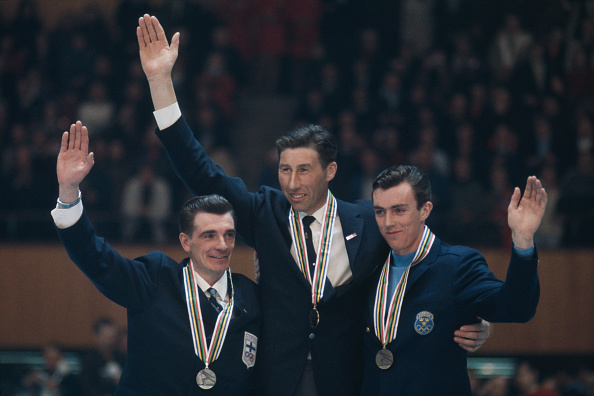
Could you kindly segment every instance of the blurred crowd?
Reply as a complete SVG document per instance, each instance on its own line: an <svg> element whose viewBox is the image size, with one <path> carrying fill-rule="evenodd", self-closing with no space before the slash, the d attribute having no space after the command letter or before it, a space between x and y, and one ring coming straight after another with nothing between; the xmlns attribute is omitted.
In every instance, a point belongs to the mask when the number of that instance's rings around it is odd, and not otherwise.
<svg viewBox="0 0 594 396"><path fill-rule="evenodd" d="M15 396L104 396L113 394L122 373L127 353L126 328L120 328L108 317L101 317L94 322L93 329L95 343L90 349L83 351L65 351L60 345L52 343L45 345L41 352L42 360L39 364L6 366L0 372L0 385L3 390L2 395ZM522 357L514 358L510 372L504 375L489 375L470 369L469 374L473 396L594 396L594 367L590 358L578 357L541 357L528 358Z"/></svg>
<svg viewBox="0 0 594 396"><path fill-rule="evenodd" d="M85 206L101 234L111 240L165 242L176 232L167 232L175 223L175 213L188 194L176 178L153 132L155 127L148 88L139 60L135 29L138 17L145 13L157 15L168 33L182 32L180 56L174 69L174 81L182 112L208 153L242 176L235 161L243 149L233 144L233 126L237 119L237 96L243 93L258 95L291 95L298 103L292 124L315 123L326 126L339 139L339 174L330 187L336 196L345 200L370 199L370 185L379 170L396 163L414 163L424 169L432 182L434 208L429 226L449 243L508 248L511 242L505 213L513 189L533 173L540 177L549 195L548 211L536 238L541 248L594 246L594 20L594 1L551 0L497 1L265 0L165 1L157 7L147 0L121 0L112 15L105 15L94 4L64 15L51 25L40 14L35 0L22 0L13 19L0 18L0 168L1 172L0 237L12 240L37 240L56 238L47 214L56 198L55 163L61 133L78 118L89 127L96 165L82 187ZM276 157L259 162L260 184L277 185Z"/></svg>
<svg viewBox="0 0 594 396"><path fill-rule="evenodd" d="M585 396L594 395L594 371L591 365L585 364L578 359L567 359L560 365L558 360L551 364L551 360L544 358L537 359L533 358L521 358L516 360L514 371L512 376L495 375L484 378L479 378L471 370L469 374L473 396Z"/></svg>

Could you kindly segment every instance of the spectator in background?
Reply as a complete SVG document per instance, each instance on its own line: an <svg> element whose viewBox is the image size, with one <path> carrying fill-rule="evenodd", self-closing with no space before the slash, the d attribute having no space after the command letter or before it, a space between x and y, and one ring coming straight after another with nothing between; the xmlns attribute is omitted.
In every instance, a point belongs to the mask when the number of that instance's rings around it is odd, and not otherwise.
<svg viewBox="0 0 594 396"><path fill-rule="evenodd" d="M61 347L53 343L43 346L43 368L39 369L32 369L22 378L23 391L17 395L22 396L80 396L82 391L78 377L74 374L72 369L65 360L62 351Z"/></svg>
<svg viewBox="0 0 594 396"><path fill-rule="evenodd" d="M315 45L317 45L320 39L319 28L322 15L322 5L320 0L287 0L284 5L284 10L287 34L286 52L289 68L288 77L290 92L299 95L304 91L303 82L306 76L305 74L309 60L312 57Z"/></svg>
<svg viewBox="0 0 594 396"><path fill-rule="evenodd" d="M530 130L530 135L524 137L524 142L522 151L522 155L527 171L532 174L542 166L547 163L555 163L558 157L557 153L561 144L560 137L554 135L550 122L543 114L538 114L533 117L532 122L533 127Z"/></svg>
<svg viewBox="0 0 594 396"><path fill-rule="evenodd" d="M203 87L208 89L213 101L221 111L226 118L231 119L235 114L235 107L236 83L235 79L228 69L225 56L221 53L217 52L211 52L207 58L201 73L195 79L196 90Z"/></svg>
<svg viewBox="0 0 594 396"><path fill-rule="evenodd" d="M101 82L97 81L92 81L85 99L80 104L78 114L78 119L85 119L89 127L93 132L97 136L107 133L108 129L112 124L116 112L115 104L110 98L110 94L107 86Z"/></svg>
<svg viewBox="0 0 594 396"><path fill-rule="evenodd" d="M507 82L511 76L514 68L518 62L525 56L532 41L531 35L522 28L518 15L509 13L505 16L504 23L499 32L496 36L491 51L491 67L497 79L501 82Z"/></svg>
<svg viewBox="0 0 594 396"><path fill-rule="evenodd" d="M473 173L473 168L468 158L460 157L455 160L454 166L453 181L451 185L452 202L452 206L449 212L448 233L451 243L464 245L475 246L485 245L486 241L481 239L481 236L485 235L484 228L484 215L486 211L486 195L483 186L475 177ZM547 193L550 195L547 188Z"/></svg>
<svg viewBox="0 0 594 396"><path fill-rule="evenodd" d="M80 32L74 31L72 36L65 38L70 42L69 46L65 47L59 59L59 68L61 80L66 86L81 94L85 90L91 81L97 55L96 49L90 46L86 35Z"/></svg>
<svg viewBox="0 0 594 396"><path fill-rule="evenodd" d="M214 28L211 35L210 52L214 52L222 55L229 72L236 81L238 87L243 87L246 81L247 75L246 64L242 58L238 50L232 45L230 28L226 25L219 25Z"/></svg>
<svg viewBox="0 0 594 396"><path fill-rule="evenodd" d="M528 361L523 361L517 366L514 377L514 387L517 391L517 396L559 396L559 393L554 389L549 389L544 387L542 381L541 374L538 368L532 363Z"/></svg>
<svg viewBox="0 0 594 396"><path fill-rule="evenodd" d="M172 193L170 187L166 181L156 174L152 166L146 163L125 183L122 199L122 214L124 218L122 225L122 237L127 241L149 240L153 243L163 243L166 239L167 222L170 212Z"/></svg>
<svg viewBox="0 0 594 396"><path fill-rule="evenodd" d="M594 246L594 232L591 225L594 224L594 210L591 203L594 202L594 155L590 152L585 151L578 155L577 163L576 167L568 172L562 180L558 205L558 209L564 219L563 246L572 246L590 247Z"/></svg>
<svg viewBox="0 0 594 396"><path fill-rule="evenodd" d="M266 94L273 94L277 92L279 80L281 73L281 61L286 49L286 33L284 28L283 9L285 0L263 0L251 3L251 8L249 13L255 33L254 37L256 58L255 60L254 75L252 83L254 92Z"/></svg>
<svg viewBox="0 0 594 396"><path fill-rule="evenodd" d="M490 174L488 192L488 217L495 230L489 234L493 237L497 235L498 239L495 246L507 249L511 247L511 230L506 226L507 216L507 207L509 203L508 198L512 191L512 185L507 170L501 161L495 161L491 167Z"/></svg>
<svg viewBox="0 0 594 396"><path fill-rule="evenodd" d="M117 338L118 330L111 318L103 317L96 320L93 326L93 331L95 339L95 346L82 358L81 379L84 388L86 396L98 396L113 395L120 378L125 362L126 356L121 353L117 348Z"/></svg>
<svg viewBox="0 0 594 396"><path fill-rule="evenodd" d="M480 387L476 392L472 392L474 396L508 396L510 387L510 379L502 376L495 376L486 380Z"/></svg>

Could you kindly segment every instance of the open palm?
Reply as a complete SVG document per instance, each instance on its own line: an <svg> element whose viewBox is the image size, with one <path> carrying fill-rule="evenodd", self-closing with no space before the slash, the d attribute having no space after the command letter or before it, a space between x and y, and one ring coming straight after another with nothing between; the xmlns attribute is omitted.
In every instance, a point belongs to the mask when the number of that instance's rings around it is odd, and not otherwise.
<svg viewBox="0 0 594 396"><path fill-rule="evenodd" d="M540 181L534 176L530 176L527 180L526 188L520 201L521 193L519 187L515 189L508 208L508 224L512 231L512 237L516 246L520 248L526 248L532 246L534 234L538 228L544 214L548 198L547 194Z"/></svg>
<svg viewBox="0 0 594 396"><path fill-rule="evenodd" d="M139 25L137 28L137 36L142 67L149 81L162 75L170 75L173 67L178 56L179 40L180 33L175 33L172 39L171 46L169 46L164 30L156 17L146 14L139 19Z"/></svg>
<svg viewBox="0 0 594 396"><path fill-rule="evenodd" d="M62 136L61 147L57 161L57 177L61 188L69 188L78 190L78 186L90 171L94 163L94 154L88 152L89 140L87 128L78 120L77 123L71 125L70 132L64 132Z"/></svg>

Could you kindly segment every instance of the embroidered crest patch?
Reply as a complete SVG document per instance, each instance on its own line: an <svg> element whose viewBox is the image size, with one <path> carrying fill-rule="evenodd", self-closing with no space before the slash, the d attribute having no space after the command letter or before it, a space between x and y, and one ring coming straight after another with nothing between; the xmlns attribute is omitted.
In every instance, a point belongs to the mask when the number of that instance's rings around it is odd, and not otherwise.
<svg viewBox="0 0 594 396"><path fill-rule="evenodd" d="M244 344L243 351L242 360L247 367L248 368L255 366L258 339L256 336L246 331L244 334Z"/></svg>
<svg viewBox="0 0 594 396"><path fill-rule="evenodd" d="M414 326L416 332L421 335L427 335L433 330L434 326L434 318L433 314L427 311L422 311L417 314Z"/></svg>

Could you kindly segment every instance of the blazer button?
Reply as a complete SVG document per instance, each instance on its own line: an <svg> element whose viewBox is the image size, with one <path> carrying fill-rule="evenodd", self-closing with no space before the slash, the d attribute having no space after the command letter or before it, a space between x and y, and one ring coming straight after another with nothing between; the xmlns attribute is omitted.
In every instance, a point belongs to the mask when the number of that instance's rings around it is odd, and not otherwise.
<svg viewBox="0 0 594 396"><path fill-rule="evenodd" d="M309 338L311 340L313 340L315 338L315 334L314 333L310 333Z"/></svg>
<svg viewBox="0 0 594 396"><path fill-rule="evenodd" d="M366 329L367 334L368 333L370 333L370 329L368 326Z"/></svg>

